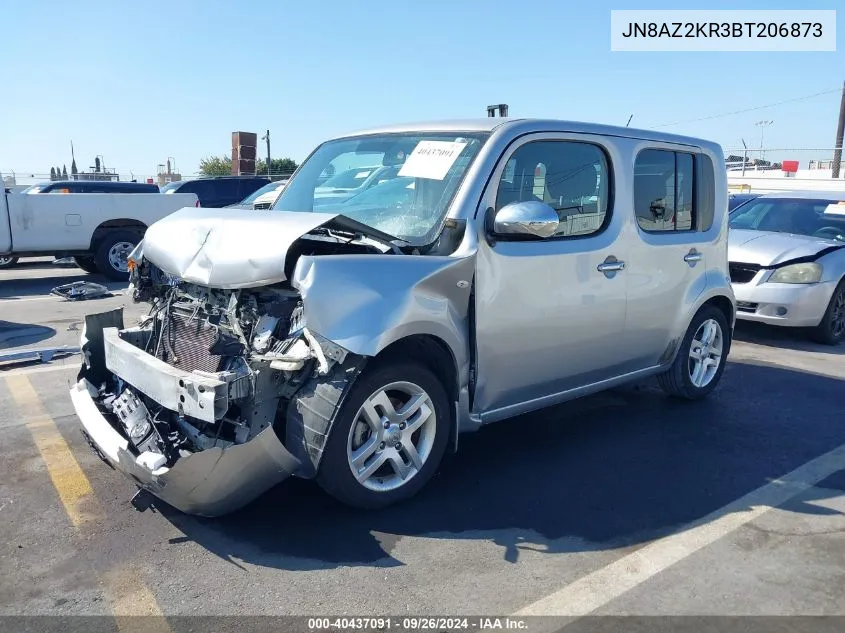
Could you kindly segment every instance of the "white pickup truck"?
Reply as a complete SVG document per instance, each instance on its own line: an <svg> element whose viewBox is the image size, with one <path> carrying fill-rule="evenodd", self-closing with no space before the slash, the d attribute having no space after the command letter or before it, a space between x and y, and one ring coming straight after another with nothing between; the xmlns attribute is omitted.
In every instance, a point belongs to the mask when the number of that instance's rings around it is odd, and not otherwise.
<svg viewBox="0 0 845 633"><path fill-rule="evenodd" d="M196 194L180 193L165 195L156 193L76 194L27 194L2 192L0 196L0 267L12 266L19 257L50 256L73 257L78 266L88 272L99 272L111 279L120 280L128 279L127 256L138 243L149 225L181 208L200 206Z"/></svg>

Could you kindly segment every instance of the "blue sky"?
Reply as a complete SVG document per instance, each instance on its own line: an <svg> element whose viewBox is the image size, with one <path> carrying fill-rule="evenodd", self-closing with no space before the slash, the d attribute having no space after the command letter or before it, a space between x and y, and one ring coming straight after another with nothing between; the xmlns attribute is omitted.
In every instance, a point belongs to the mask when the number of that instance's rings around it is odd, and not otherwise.
<svg viewBox="0 0 845 633"><path fill-rule="evenodd" d="M4 70L4 98L0 100L0 170L48 172L51 165L70 164L70 140L74 141L79 168L91 165L97 153L123 174L149 175L171 155L183 174L194 173L203 155L228 153L233 130L271 131L272 153L302 160L315 145L330 136L375 124L437 118L484 116L487 104L508 102L512 116L540 116L624 125L633 113L632 127L655 127L841 88L845 75L845 8L840 0L766 1L649 2L537 0L498 3L487 0L322 0L318 2L257 0L138 3L80 0L73 2L4 2L0 55ZM627 53L610 51L610 9L789 9L800 8L837 9L838 52L817 53ZM673 125L660 129L714 139L727 148L759 144L758 119L775 120L765 133L767 147L833 147L840 94L832 93L799 102L705 121Z"/></svg>

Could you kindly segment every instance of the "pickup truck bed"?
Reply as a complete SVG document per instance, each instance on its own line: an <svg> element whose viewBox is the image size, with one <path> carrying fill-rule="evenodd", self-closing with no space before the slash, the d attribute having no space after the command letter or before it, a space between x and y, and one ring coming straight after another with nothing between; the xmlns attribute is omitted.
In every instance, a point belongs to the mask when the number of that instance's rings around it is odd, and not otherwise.
<svg viewBox="0 0 845 633"><path fill-rule="evenodd" d="M11 258L50 255L61 257L73 256L80 267L89 272L100 272L109 278L121 280L128 278L125 263L126 256L140 240L149 225L181 208L200 206L195 194L58 194L9 194L4 192L0 198L0 257Z"/></svg>

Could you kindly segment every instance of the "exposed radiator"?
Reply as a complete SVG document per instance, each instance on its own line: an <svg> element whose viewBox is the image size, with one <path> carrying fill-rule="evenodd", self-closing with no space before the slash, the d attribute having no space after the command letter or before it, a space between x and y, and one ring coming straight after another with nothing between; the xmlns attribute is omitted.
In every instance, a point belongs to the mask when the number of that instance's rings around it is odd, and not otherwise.
<svg viewBox="0 0 845 633"><path fill-rule="evenodd" d="M159 358L173 366L186 371L192 371L197 370L209 372L220 372L223 356L213 355L208 351L217 338L217 328L209 323L203 315L197 315L192 318L192 314L182 312L177 309L171 309L168 317L166 317L162 341L159 351Z"/></svg>

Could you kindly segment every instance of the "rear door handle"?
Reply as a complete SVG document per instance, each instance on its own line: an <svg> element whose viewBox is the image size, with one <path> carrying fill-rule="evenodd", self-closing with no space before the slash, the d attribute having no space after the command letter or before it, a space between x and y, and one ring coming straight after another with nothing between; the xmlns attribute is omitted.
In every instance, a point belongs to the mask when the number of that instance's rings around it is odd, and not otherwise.
<svg viewBox="0 0 845 633"><path fill-rule="evenodd" d="M699 262L702 258L702 254L696 251L692 251L685 256L684 257L684 261L688 263L694 263Z"/></svg>
<svg viewBox="0 0 845 633"><path fill-rule="evenodd" d="M603 273L608 272L615 272L620 271L625 269L625 262L617 260L612 262L604 262L598 265L597 268L598 271Z"/></svg>

